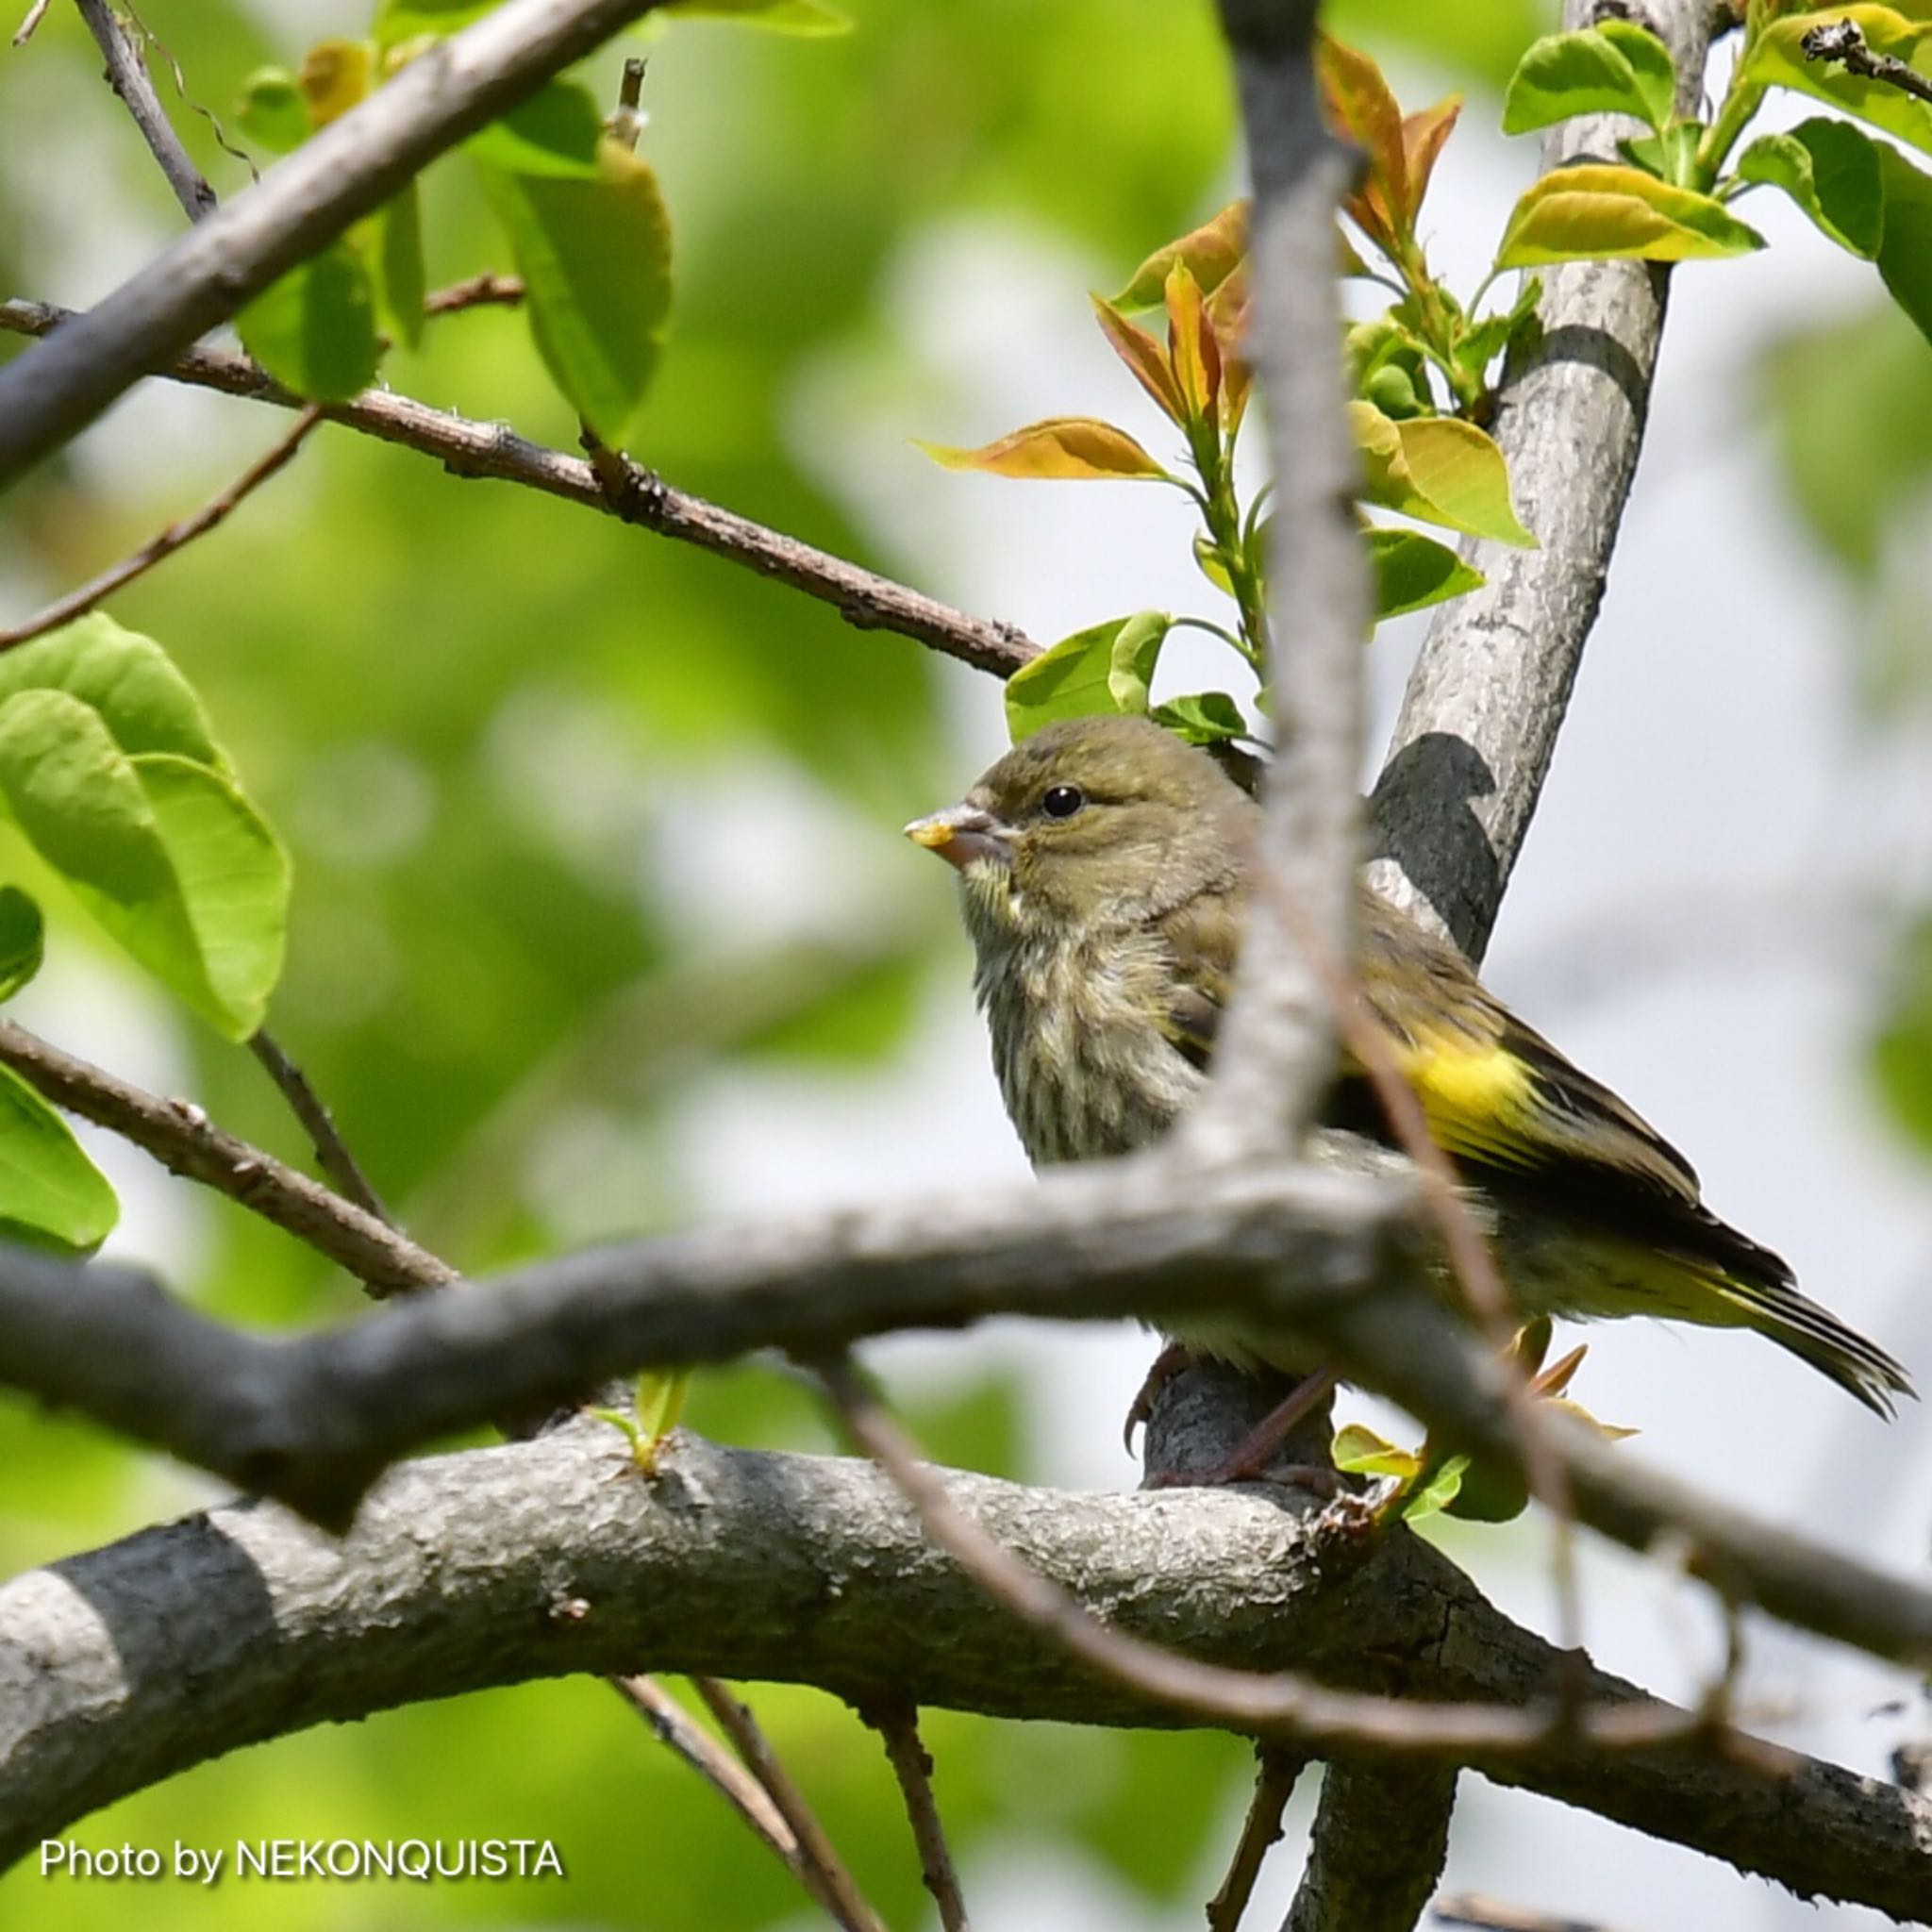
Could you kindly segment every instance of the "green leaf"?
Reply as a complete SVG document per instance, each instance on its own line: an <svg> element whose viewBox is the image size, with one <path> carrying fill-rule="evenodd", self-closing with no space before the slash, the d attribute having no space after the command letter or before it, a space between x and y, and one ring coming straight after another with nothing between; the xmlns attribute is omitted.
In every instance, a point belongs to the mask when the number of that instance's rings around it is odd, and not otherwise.
<svg viewBox="0 0 1932 1932"><path fill-rule="evenodd" d="M1932 341L1932 178L1888 145L1874 144L1883 184L1884 204L1883 231L1876 258L1879 273L1890 294L1928 341Z"/></svg>
<svg viewBox="0 0 1932 1932"><path fill-rule="evenodd" d="M1350 427L1365 462L1364 496L1369 501L1433 524L1521 547L1536 547L1536 539L1519 522L1510 500L1507 466L1496 444L1474 425L1455 418L1433 416L1396 423L1359 399L1346 406Z"/></svg>
<svg viewBox="0 0 1932 1932"><path fill-rule="evenodd" d="M620 142L602 137L596 110L586 90L554 81L522 108L469 143L492 208L509 242L525 291L525 304L537 347L558 388L597 436L611 445L621 441L654 374L671 304L671 245L669 220L652 168Z"/></svg>
<svg viewBox="0 0 1932 1932"><path fill-rule="evenodd" d="M1502 125L1505 134L1522 134L1585 113L1620 112L1646 122L1661 134L1672 117L1675 80L1669 52L1655 36L1627 23L1608 22L1591 29L1549 35L1534 42L1521 59L1506 92Z"/></svg>
<svg viewBox="0 0 1932 1932"><path fill-rule="evenodd" d="M947 469L978 471L1017 478L1061 479L1167 480L1168 473L1132 436L1096 418L1067 417L1044 419L974 450L915 440L917 447Z"/></svg>
<svg viewBox="0 0 1932 1932"><path fill-rule="evenodd" d="M1223 691L1186 694L1153 708L1152 719L1191 744L1203 745L1253 737L1253 730L1234 699Z"/></svg>
<svg viewBox="0 0 1932 1932"><path fill-rule="evenodd" d="M244 80L237 109L238 124L248 138L274 154L287 154L302 144L312 130L308 109L295 75L284 67L264 67L257 70Z"/></svg>
<svg viewBox="0 0 1932 1932"><path fill-rule="evenodd" d="M343 401L365 388L375 375L380 354L369 272L350 242L339 240L272 284L241 310L234 322L246 350L286 387L308 399Z"/></svg>
<svg viewBox="0 0 1932 1932"><path fill-rule="evenodd" d="M1809 58L1803 50L1803 38L1814 28L1846 22L1858 27L1872 52L1915 64L1919 45L1932 31L1932 18L1922 4L1894 7L1855 4L1767 20L1750 42L1738 72L1745 82L1783 86L1824 101L1923 150L1932 151L1932 107L1891 85L1854 74L1838 64Z"/></svg>
<svg viewBox="0 0 1932 1932"><path fill-rule="evenodd" d="M1497 268L1534 266L1565 259L1631 258L1661 261L1724 258L1762 248L1764 239L1710 196L1665 183L1635 167L1589 162L1552 171L1531 185L1513 208L1496 260Z"/></svg>
<svg viewBox="0 0 1932 1932"><path fill-rule="evenodd" d="M1374 579L1374 622L1379 622L1426 607L1481 587L1486 579L1453 550L1413 531L1374 527L1367 536Z"/></svg>
<svg viewBox="0 0 1932 1932"><path fill-rule="evenodd" d="M82 904L126 950L226 1037L242 1040L258 1026L281 963L289 882L287 858L271 830L227 778L207 766L168 752L124 753L97 711L65 691L40 690L18 693L0 705L0 794L30 844L64 877Z"/></svg>
<svg viewBox="0 0 1932 1932"><path fill-rule="evenodd" d="M1447 1457L1433 1469L1425 1480L1406 1501L1402 1512L1405 1521L1413 1524L1450 1508L1459 1494L1471 1459L1467 1455L1458 1454Z"/></svg>
<svg viewBox="0 0 1932 1932"><path fill-rule="evenodd" d="M802 37L824 37L849 33L855 25L849 17L819 0L675 0L675 4L658 7L657 13L667 18L713 18Z"/></svg>
<svg viewBox="0 0 1932 1932"><path fill-rule="evenodd" d="M125 753L169 752L221 769L226 765L199 696L160 645L148 637L125 629L106 614L94 612L0 656L0 704L20 691L45 689L64 691L95 710L119 748Z"/></svg>
<svg viewBox="0 0 1932 1932"><path fill-rule="evenodd" d="M1764 135L1753 142L1740 158L1737 173L1743 181L1773 184L1785 192L1827 237L1856 256L1871 260L1877 254L1884 228L1885 194L1876 144L1846 121L1817 116L1790 130Z"/></svg>
<svg viewBox="0 0 1932 1932"><path fill-rule="evenodd" d="M1148 709L1148 692L1160 647L1173 622L1169 613L1148 611L1097 624L1061 640L1018 672L1006 685L1006 707L1010 734L1016 743L1047 724L1069 717L1126 713L1144 714Z"/></svg>
<svg viewBox="0 0 1932 1932"><path fill-rule="evenodd" d="M1507 312L1489 315L1468 325L1454 347L1454 358L1460 369L1478 379L1484 376L1491 360L1510 347L1520 333L1526 333L1532 326L1543 288L1540 277L1529 276L1524 279L1515 303Z"/></svg>
<svg viewBox="0 0 1932 1932"><path fill-rule="evenodd" d="M25 892L13 885L0 886L0 1002L11 998L37 974L43 958L43 920L38 904Z"/></svg>
<svg viewBox="0 0 1932 1932"><path fill-rule="evenodd" d="M115 1225L120 1208L112 1190L80 1147L65 1124L42 1097L8 1068L0 1068L0 1238L69 1254L86 1254L95 1249Z"/></svg>
<svg viewBox="0 0 1932 1932"><path fill-rule="evenodd" d="M493 10L501 0L380 0L372 31L378 49L385 50L423 36L443 37L456 32Z"/></svg>
<svg viewBox="0 0 1932 1932"><path fill-rule="evenodd" d="M375 244L372 255L377 308L401 342L413 350L420 342L424 327L426 278L417 183L413 180L374 216Z"/></svg>

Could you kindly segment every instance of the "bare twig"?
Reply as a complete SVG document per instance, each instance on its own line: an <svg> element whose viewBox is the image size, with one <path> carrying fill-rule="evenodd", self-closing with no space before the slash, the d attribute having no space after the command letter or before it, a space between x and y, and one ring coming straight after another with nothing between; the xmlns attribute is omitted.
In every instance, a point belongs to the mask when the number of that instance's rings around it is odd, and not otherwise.
<svg viewBox="0 0 1932 1932"><path fill-rule="evenodd" d="M0 1063L9 1066L56 1104L131 1141L174 1172L225 1194L342 1266L377 1295L445 1284L456 1279L456 1271L362 1208L347 1201L271 1156L213 1125L193 1103L157 1097L41 1040L11 1022L0 1021Z"/></svg>
<svg viewBox="0 0 1932 1932"><path fill-rule="evenodd" d="M916 1708L901 1701L884 1700L860 1707L862 1719L879 1733L902 1792L920 1861L923 1882L937 1905L942 1932L970 1932L969 1918L933 1790L934 1760L920 1738Z"/></svg>
<svg viewBox="0 0 1932 1932"><path fill-rule="evenodd" d="M1203 1663L1103 1624L1070 1593L1029 1566L958 1507L941 1471L919 1460L915 1446L874 1397L847 1359L821 1359L813 1365L836 1414L853 1441L878 1462L913 1507L924 1531L1001 1607L1065 1646L1072 1655L1126 1687L1193 1720L1309 1746L1335 1745L1436 1754L1445 1751L1541 1749L1549 1742L1552 1713L1428 1703L1336 1691L1293 1672L1264 1675ZM1659 1706L1619 1706L1578 1714L1579 1731L1606 1748L1642 1748L1692 1735L1678 1714ZM1362 1541L1368 1529L1360 1516L1344 1514L1326 1540L1337 1546Z"/></svg>
<svg viewBox="0 0 1932 1932"><path fill-rule="evenodd" d="M369 391L348 403L325 407L328 420L431 457L455 475L513 482L699 547L830 605L855 628L895 631L1000 677L1007 677L1038 654L1038 646L1016 625L970 617L928 596L682 491L625 458L609 491L588 461L529 441L498 425L480 424L386 391ZM306 407L245 356L197 347L155 367L173 379L290 408ZM41 338L79 324L75 313L44 303L0 301L0 329Z"/></svg>
<svg viewBox="0 0 1932 1932"><path fill-rule="evenodd" d="M331 1114L301 1070L264 1028L252 1035L247 1044L258 1062L265 1068L310 1140L320 1166L339 1193L369 1215L394 1226L393 1219L343 1141Z"/></svg>
<svg viewBox="0 0 1932 1932"><path fill-rule="evenodd" d="M140 549L14 627L0 629L0 651L17 646L79 617L189 543L219 525L245 498L281 471L292 458L322 418L318 408L304 408L290 430L264 455L192 515L170 524Z"/></svg>
<svg viewBox="0 0 1932 1932"><path fill-rule="evenodd" d="M31 37L38 27L49 6L51 0L33 0L33 4L12 38L12 44L16 47L24 45Z"/></svg>
<svg viewBox="0 0 1932 1932"><path fill-rule="evenodd" d="M1325 1773L1306 1870L1280 1932L1412 1932L1441 1874L1445 1858L1457 1781L1456 1769L1439 1764L1368 1762L1343 1757L1330 1761Z"/></svg>
<svg viewBox="0 0 1932 1932"><path fill-rule="evenodd" d="M106 58L108 78L140 130L191 222L199 222L218 207L215 192L192 161L162 108L142 51L106 0L76 0L76 7ZM22 38L31 27L31 22L22 29Z"/></svg>
<svg viewBox="0 0 1932 1932"><path fill-rule="evenodd" d="M1271 1742L1257 1746L1257 1777L1250 1804L1226 1875L1205 1909L1208 1932L1237 1932L1268 1851L1283 1835L1283 1811L1308 1759L1306 1754Z"/></svg>
<svg viewBox="0 0 1932 1932"><path fill-rule="evenodd" d="M800 1856L799 1876L817 1900L846 1932L886 1932L883 1924L863 1895L798 1787L791 1780L746 1706L715 1677L698 1676L691 1680L700 1696L793 1835Z"/></svg>
<svg viewBox="0 0 1932 1932"><path fill-rule="evenodd" d="M252 296L384 203L435 157L509 108L650 8L653 0L506 0L506 4L421 54L363 102L276 163L258 186L214 211L58 336L0 368L0 488L79 432L144 374L187 350L201 334L232 317Z"/></svg>
<svg viewBox="0 0 1932 1932"><path fill-rule="evenodd" d="M1923 102L1932 103L1932 80L1900 58L1876 53L1869 46L1858 25L1848 19L1813 27L1801 37L1800 47L1809 59L1841 63L1849 73L1903 92Z"/></svg>
<svg viewBox="0 0 1932 1932"><path fill-rule="evenodd" d="M517 306L524 301L526 292L521 277L484 272L426 294L424 303L425 316L431 317L454 313L480 306Z"/></svg>
<svg viewBox="0 0 1932 1932"><path fill-rule="evenodd" d="M1599 1924L1541 1912L1475 1893L1446 1895L1435 1904L1431 1916L1434 1923L1448 1926L1474 1928L1474 1932L1609 1932L1609 1928Z"/></svg>
<svg viewBox="0 0 1932 1932"><path fill-rule="evenodd" d="M647 1723L659 1741L705 1779L740 1815L754 1832L795 1874L801 1870L796 1838L762 1786L700 1726L652 1675L612 1675L607 1679Z"/></svg>

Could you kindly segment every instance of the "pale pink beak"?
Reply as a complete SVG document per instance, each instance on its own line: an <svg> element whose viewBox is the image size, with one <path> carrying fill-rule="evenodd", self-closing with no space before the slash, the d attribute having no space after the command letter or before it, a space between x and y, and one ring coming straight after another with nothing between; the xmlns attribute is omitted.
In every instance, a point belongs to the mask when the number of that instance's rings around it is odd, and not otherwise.
<svg viewBox="0 0 1932 1932"><path fill-rule="evenodd" d="M1004 826L982 808L963 803L909 823L904 827L905 835L963 871L984 858L1005 864L1011 858Z"/></svg>

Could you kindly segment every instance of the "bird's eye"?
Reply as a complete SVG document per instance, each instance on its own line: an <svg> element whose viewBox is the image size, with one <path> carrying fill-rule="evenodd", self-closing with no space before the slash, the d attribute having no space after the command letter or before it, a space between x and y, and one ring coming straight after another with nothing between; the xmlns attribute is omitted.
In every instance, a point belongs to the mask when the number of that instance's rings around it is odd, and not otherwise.
<svg viewBox="0 0 1932 1932"><path fill-rule="evenodd" d="M1058 819L1069 818L1080 809L1085 802L1085 796L1078 788L1065 784L1050 787L1041 797L1041 808L1049 817Z"/></svg>

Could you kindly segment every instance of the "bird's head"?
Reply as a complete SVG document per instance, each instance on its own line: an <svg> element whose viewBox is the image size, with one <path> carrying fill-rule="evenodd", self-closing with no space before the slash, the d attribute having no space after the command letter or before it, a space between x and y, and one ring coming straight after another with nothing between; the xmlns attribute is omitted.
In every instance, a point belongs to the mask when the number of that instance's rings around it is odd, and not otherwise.
<svg viewBox="0 0 1932 1932"><path fill-rule="evenodd" d="M1210 758L1143 717L1078 718L1048 725L1024 741L984 774L960 803L907 825L906 835L950 861L959 872L969 922L978 937L1141 924L1184 902L1208 884L1238 872L1256 807Z"/></svg>

